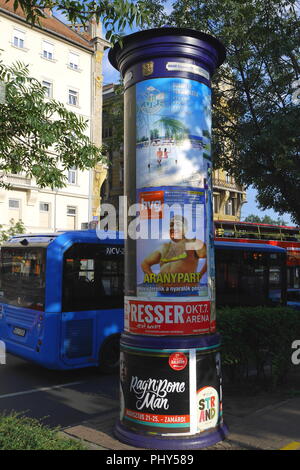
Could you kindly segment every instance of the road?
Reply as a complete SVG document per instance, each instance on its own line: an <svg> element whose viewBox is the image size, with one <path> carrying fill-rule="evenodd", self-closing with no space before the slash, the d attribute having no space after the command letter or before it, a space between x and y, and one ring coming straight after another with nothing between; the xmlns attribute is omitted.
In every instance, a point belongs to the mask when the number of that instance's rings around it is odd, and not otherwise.
<svg viewBox="0 0 300 470"><path fill-rule="evenodd" d="M113 428L119 413L118 393L119 379L117 375L111 376L102 375L94 368L71 371L51 371L7 354L7 365L0 365L0 413L13 411L23 412L32 417L42 419L44 424L66 428L69 434L84 439L108 449L127 449L127 446L115 440L112 433ZM300 398L296 397L282 401L273 400L267 394L266 401L260 401L257 406L243 407L243 401L239 401L236 396L225 395L225 417L230 430L229 439L211 448L232 450L245 449L275 449L300 450Z"/></svg>
<svg viewBox="0 0 300 470"><path fill-rule="evenodd" d="M74 371L53 371L45 369L7 354L6 365L0 365L0 412L21 411L32 417L43 419L43 423L52 426L71 426L96 417L100 414L110 413L118 409L118 375L110 376L101 375L96 368L83 369Z"/></svg>

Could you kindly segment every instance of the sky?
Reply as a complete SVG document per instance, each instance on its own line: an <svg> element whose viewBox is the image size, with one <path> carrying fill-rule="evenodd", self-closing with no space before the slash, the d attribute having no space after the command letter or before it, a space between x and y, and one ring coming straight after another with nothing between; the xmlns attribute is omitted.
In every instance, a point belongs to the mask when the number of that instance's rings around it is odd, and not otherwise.
<svg viewBox="0 0 300 470"><path fill-rule="evenodd" d="M263 210L259 209L256 199L257 191L251 186L246 192L247 198L247 202L243 205L241 215L241 220L244 220L248 215L253 214L263 217L266 215L276 220L279 218L283 219L288 225L294 225L291 220L290 214L285 214L281 215L272 210ZM108 59L108 50L106 50L104 55L103 62L103 68L104 84L118 83L120 79L120 75L118 71L113 68ZM165 8L168 13L172 10L172 0L167 0ZM131 29L127 28L125 31L126 34L130 34L139 30L135 28ZM105 34L105 31L102 32Z"/></svg>
<svg viewBox="0 0 300 470"><path fill-rule="evenodd" d="M253 214L263 217L266 215L270 216L273 219L277 220L278 217L282 218L288 225L294 225L292 222L289 214L280 215L272 210L268 210L264 211L258 208L258 205L255 199L257 193L255 189L251 187L246 191L247 198L247 202L242 206L241 220L244 220L248 215ZM103 68L104 84L118 83L120 79L120 75L118 71L113 68L110 64L108 60L108 50L106 50L104 55L103 64Z"/></svg>

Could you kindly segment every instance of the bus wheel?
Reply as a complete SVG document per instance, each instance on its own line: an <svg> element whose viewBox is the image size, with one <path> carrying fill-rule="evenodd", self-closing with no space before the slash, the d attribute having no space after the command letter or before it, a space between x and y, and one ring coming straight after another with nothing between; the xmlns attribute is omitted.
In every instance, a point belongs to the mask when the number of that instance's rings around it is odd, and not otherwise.
<svg viewBox="0 0 300 470"><path fill-rule="evenodd" d="M109 374L114 374L119 372L120 360L120 335L116 334L109 337L105 340L100 350L99 357L99 368L102 373Z"/></svg>

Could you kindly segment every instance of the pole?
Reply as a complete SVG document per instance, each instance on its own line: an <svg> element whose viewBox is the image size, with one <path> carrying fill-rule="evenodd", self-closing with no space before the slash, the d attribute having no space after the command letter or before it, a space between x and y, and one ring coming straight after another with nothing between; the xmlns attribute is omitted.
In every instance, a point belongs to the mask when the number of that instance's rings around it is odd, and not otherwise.
<svg viewBox="0 0 300 470"><path fill-rule="evenodd" d="M128 235L125 245L125 330L121 339L121 413L115 431L117 437L122 441L138 447L160 449L189 449L207 447L225 438L227 431L222 415L222 385L220 351L220 336L216 331L212 196L211 123L211 78L215 70L225 59L225 47L212 36L193 30L169 27L138 32L123 38L123 46L117 45L109 52L109 60L122 74L125 88L124 103L125 194L128 204ZM134 204L139 208L135 214L132 210Z"/></svg>

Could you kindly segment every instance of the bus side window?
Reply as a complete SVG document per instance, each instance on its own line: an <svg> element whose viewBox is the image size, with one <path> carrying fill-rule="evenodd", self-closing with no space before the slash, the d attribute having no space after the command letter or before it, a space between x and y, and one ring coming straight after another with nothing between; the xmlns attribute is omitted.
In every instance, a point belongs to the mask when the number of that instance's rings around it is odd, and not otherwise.
<svg viewBox="0 0 300 470"><path fill-rule="evenodd" d="M63 293L63 305L62 312L97 310L115 308L123 308L123 293L124 275L123 256L116 255L110 256L106 256L104 248L98 245L75 244L66 252L64 260Z"/></svg>
<svg viewBox="0 0 300 470"><path fill-rule="evenodd" d="M104 291L101 301L102 308L123 308L124 284L123 272L124 268L123 264L122 259L109 258L101 260L101 280Z"/></svg>

